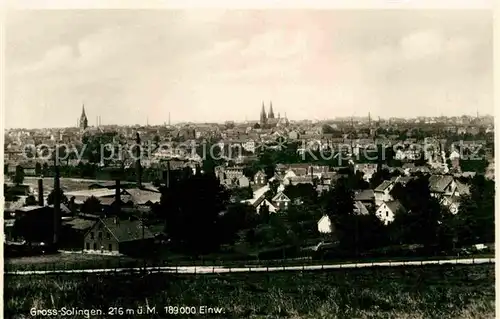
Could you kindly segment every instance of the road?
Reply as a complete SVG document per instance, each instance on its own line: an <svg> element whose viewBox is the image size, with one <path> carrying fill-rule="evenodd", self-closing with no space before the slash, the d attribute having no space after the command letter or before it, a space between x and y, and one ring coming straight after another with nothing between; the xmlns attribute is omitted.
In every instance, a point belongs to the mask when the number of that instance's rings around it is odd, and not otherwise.
<svg viewBox="0 0 500 319"><path fill-rule="evenodd" d="M258 266L230 268L218 266L199 266L159 267L146 267L147 273L171 273L194 274L227 273L269 272L284 271L303 271L301 270L313 271L333 269L349 269L360 268L383 267L413 266L430 265L460 264L464 265L479 264L495 263L495 258L470 258L468 259L450 259L436 260L414 261L359 263L316 265L287 266L279 267L268 267ZM29 271L17 271L5 272L6 275L39 275L62 274L95 273L117 273L138 272L143 270L143 268L118 268L116 269L89 269L67 270L51 270Z"/></svg>

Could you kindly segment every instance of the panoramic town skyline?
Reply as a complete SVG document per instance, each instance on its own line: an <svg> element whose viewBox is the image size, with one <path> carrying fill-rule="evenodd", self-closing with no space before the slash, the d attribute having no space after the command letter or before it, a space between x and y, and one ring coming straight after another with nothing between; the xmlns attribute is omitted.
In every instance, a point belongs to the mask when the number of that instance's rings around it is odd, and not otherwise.
<svg viewBox="0 0 500 319"><path fill-rule="evenodd" d="M362 116L396 117L484 115L493 113L492 57L492 15L488 10L395 11L295 10L231 11L209 10L157 10L151 11L90 10L86 11L39 11L8 13L6 28L5 128L69 127L75 125L84 103L90 125L94 125L99 115L102 125L164 124L170 117L172 122L212 122L258 120L262 101L268 109L271 100L275 110L291 120Z"/></svg>

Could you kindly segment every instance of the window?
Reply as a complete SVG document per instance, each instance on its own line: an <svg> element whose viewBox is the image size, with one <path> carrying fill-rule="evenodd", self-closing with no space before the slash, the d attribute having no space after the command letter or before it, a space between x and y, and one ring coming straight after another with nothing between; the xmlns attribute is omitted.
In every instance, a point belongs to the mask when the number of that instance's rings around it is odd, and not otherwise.
<svg viewBox="0 0 500 319"><path fill-rule="evenodd" d="M108 247L109 252L112 252L112 244L109 244Z"/></svg>
<svg viewBox="0 0 500 319"><path fill-rule="evenodd" d="M98 234L98 238L101 239L102 239L103 235L102 237L102 232L99 232Z"/></svg>
<svg viewBox="0 0 500 319"><path fill-rule="evenodd" d="M95 242L93 245L93 250L97 250L97 245Z"/></svg>
<svg viewBox="0 0 500 319"><path fill-rule="evenodd" d="M86 245L86 250L90 250L90 243L87 242Z"/></svg>
<svg viewBox="0 0 500 319"><path fill-rule="evenodd" d="M94 237L94 232L91 232L90 235L90 237L93 241Z"/></svg>
<svg viewBox="0 0 500 319"><path fill-rule="evenodd" d="M389 213L388 215L388 211L386 211L386 217L388 217Z"/></svg>
<svg viewBox="0 0 500 319"><path fill-rule="evenodd" d="M106 234L106 237L107 239L111 239L111 235L108 231Z"/></svg>

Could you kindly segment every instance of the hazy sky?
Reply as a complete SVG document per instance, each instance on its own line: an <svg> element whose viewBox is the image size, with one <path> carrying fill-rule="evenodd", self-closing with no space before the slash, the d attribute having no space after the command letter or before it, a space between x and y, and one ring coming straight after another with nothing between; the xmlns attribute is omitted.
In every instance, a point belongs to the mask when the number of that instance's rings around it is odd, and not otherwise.
<svg viewBox="0 0 500 319"><path fill-rule="evenodd" d="M474 114L478 112L493 114L493 65L492 16L489 11L466 10L418 11L375 10L357 11L335 10L295 10L231 11L192 9L143 11L121 10L27 11L8 14L6 28L6 76L5 127L52 127L75 126L84 102L90 125L94 125L99 114L103 124L146 124L166 123L170 111L172 121L213 121L258 119L263 99L267 106L272 99L275 113L287 114L289 119L320 119L371 113L373 117Z"/></svg>

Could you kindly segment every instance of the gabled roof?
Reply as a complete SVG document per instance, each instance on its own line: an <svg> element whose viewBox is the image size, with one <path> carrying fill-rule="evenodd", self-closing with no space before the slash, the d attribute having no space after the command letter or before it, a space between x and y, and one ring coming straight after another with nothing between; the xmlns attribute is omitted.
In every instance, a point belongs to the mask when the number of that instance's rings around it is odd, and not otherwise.
<svg viewBox="0 0 500 319"><path fill-rule="evenodd" d="M278 201L290 201L290 198L283 193L284 192L279 192L275 197L274 196L272 200L273 202Z"/></svg>
<svg viewBox="0 0 500 319"><path fill-rule="evenodd" d="M117 240L119 242L124 242L142 239L142 228L140 220L120 220L115 224L115 218L105 218L100 220L108 229ZM147 227L144 227L144 239L153 238L154 236Z"/></svg>
<svg viewBox="0 0 500 319"><path fill-rule="evenodd" d="M395 183L401 183L402 185L406 185L409 181L413 179L413 177L409 176L395 176L391 178L391 181Z"/></svg>
<svg viewBox="0 0 500 319"><path fill-rule="evenodd" d="M374 192L384 192L387 188L393 184L393 181L384 180L382 183L375 188Z"/></svg>
<svg viewBox="0 0 500 319"><path fill-rule="evenodd" d="M469 186L458 181L456 181L457 190L456 188L456 190L459 194L460 195L466 195L470 194L470 188Z"/></svg>
<svg viewBox="0 0 500 319"><path fill-rule="evenodd" d="M64 221L63 220L63 225L69 226L73 229L78 230L87 230L91 228L95 223L95 220L92 220L80 218L73 218L75 219Z"/></svg>
<svg viewBox="0 0 500 319"><path fill-rule="evenodd" d="M415 168L415 164L413 163L406 163L402 165L402 168L405 169Z"/></svg>
<svg viewBox="0 0 500 319"><path fill-rule="evenodd" d="M397 200L393 200L395 201L384 202L384 203L393 213L397 213L399 211L406 212L406 210L404 206Z"/></svg>
<svg viewBox="0 0 500 319"><path fill-rule="evenodd" d="M254 177L266 176L264 175L266 175L263 170L259 170L259 171L255 173Z"/></svg>
<svg viewBox="0 0 500 319"><path fill-rule="evenodd" d="M71 213L71 211L65 204L61 203L60 204L60 210L62 213L69 214ZM48 207L52 208L53 210L54 206L52 203L52 205L48 205Z"/></svg>
<svg viewBox="0 0 500 319"><path fill-rule="evenodd" d="M131 201L135 203L136 204L142 205L148 203L148 202L152 203L156 203L160 202L161 197L161 193L153 191L138 189L129 189L126 191L131 197Z"/></svg>
<svg viewBox="0 0 500 319"><path fill-rule="evenodd" d="M444 192L446 188L454 179L451 175L432 175L429 179L429 187L431 192Z"/></svg>
<svg viewBox="0 0 500 319"><path fill-rule="evenodd" d="M93 196L97 198L102 197L107 197L114 196L115 194L115 189L99 188L97 189L80 190L76 191L68 192L65 195L69 198L74 197L72 196L79 197L89 197Z"/></svg>
<svg viewBox="0 0 500 319"><path fill-rule="evenodd" d="M360 201L355 201L354 204L354 211L359 215L368 215L369 213L369 212L365 205Z"/></svg>
<svg viewBox="0 0 500 319"><path fill-rule="evenodd" d="M374 200L375 196L374 191L370 189L366 189L355 193L354 200L357 201L369 201Z"/></svg>

